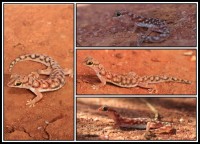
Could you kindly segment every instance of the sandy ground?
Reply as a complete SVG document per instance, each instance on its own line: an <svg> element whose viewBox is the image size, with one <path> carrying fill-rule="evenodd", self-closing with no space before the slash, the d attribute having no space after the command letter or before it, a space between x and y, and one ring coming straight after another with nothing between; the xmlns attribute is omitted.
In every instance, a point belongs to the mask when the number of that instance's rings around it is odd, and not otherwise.
<svg viewBox="0 0 200 144"><path fill-rule="evenodd" d="M100 106L105 105L109 106L116 110L120 115L125 117L132 118L139 117L154 118L154 114L146 104L144 100L153 106L158 112L161 118L161 121L166 121L172 123L174 129L174 133L160 134L155 134L154 136L147 138L150 140L196 140L197 137L196 132L196 98L146 98L142 100L142 98L77 98L77 140L94 140L92 141L100 140L98 141L105 140L147 140L144 136L145 130L137 129L121 129L113 127L114 121L103 114L98 112L97 110Z"/></svg>
<svg viewBox="0 0 200 144"><path fill-rule="evenodd" d="M189 80L193 83L189 84L175 83L160 83L154 84L158 90L158 94L196 94L196 61L192 61L192 56L185 56L184 53L192 52L192 55L196 55L196 50L136 50L77 50L77 94L149 94L148 90L143 88L138 87L132 88L124 88L116 86L108 83L103 87L95 89L91 86L100 84L100 81L96 75L95 71L88 67L83 64L84 59L88 56L92 57L99 61L107 70L113 73L118 74L128 73L133 71L140 76L151 75L164 75L177 77L183 79Z"/></svg>
<svg viewBox="0 0 200 144"><path fill-rule="evenodd" d="M25 4L27 5L5 4L4 8L4 140L73 140L74 133L73 110L73 79L66 76L66 84L60 90L51 92L43 93L43 99L35 105L37 106L31 108L25 105L27 100L32 99L35 95L28 90L24 89L11 88L7 86L9 80L10 74L8 71L9 65L11 61L20 55L30 53L45 54L52 57L60 64L62 68L73 68L73 5L61 5L63 4L56 5L52 4L48 5L33 5ZM16 64L12 72L12 73L23 74L27 74L38 69L45 69L44 65L34 62L26 61Z"/></svg>
<svg viewBox="0 0 200 144"><path fill-rule="evenodd" d="M196 5L194 4L89 4L91 5L77 4L77 46L136 46L137 34L146 32L146 28L137 29L135 33L131 32L133 28L134 23L126 24L114 21L112 18L116 10L126 10L139 15L149 18L157 18L162 19L167 21L168 26L170 30L170 37L164 41L159 43L143 43L142 46L196 46Z"/></svg>

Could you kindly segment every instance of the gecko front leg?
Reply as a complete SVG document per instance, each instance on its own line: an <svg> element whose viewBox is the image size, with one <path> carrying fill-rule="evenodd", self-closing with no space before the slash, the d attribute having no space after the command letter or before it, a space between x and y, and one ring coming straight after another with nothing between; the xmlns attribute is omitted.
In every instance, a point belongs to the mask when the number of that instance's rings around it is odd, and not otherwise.
<svg viewBox="0 0 200 144"><path fill-rule="evenodd" d="M101 83L97 85L93 85L92 88L94 89L98 89L105 86L106 84L106 79L102 76L99 74L97 74L98 78L100 79Z"/></svg>
<svg viewBox="0 0 200 144"><path fill-rule="evenodd" d="M30 106L28 107L33 107L36 105L34 104L41 100L43 96L42 93L39 92L38 89L32 88L30 89L36 96L34 99L26 101L28 102L25 104Z"/></svg>
<svg viewBox="0 0 200 144"><path fill-rule="evenodd" d="M171 126L173 125L169 122L154 121L151 121L147 123L146 128L146 132L150 131L150 129L155 129L154 132L155 133L159 134L164 133L170 133L175 129Z"/></svg>
<svg viewBox="0 0 200 144"><path fill-rule="evenodd" d="M71 69L65 68L64 70L64 74L67 75L69 75L69 77L73 78L73 69Z"/></svg>

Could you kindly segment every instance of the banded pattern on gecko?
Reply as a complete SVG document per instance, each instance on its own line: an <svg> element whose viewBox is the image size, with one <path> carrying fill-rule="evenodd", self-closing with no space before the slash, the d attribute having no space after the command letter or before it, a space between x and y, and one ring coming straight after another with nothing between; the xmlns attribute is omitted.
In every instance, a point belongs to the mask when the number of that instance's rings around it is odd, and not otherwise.
<svg viewBox="0 0 200 144"><path fill-rule="evenodd" d="M129 118L121 116L117 111L107 106L101 106L98 110L99 112L103 112L105 114L110 118L114 120L115 124L115 127L120 128L130 128L141 129L145 129L146 127L146 132L150 131L150 129L155 129L154 132L155 133L169 133L173 132L174 128L173 129L172 123L168 122L164 122L156 120L153 120L149 118Z"/></svg>
<svg viewBox="0 0 200 144"><path fill-rule="evenodd" d="M167 39L170 35L170 31L168 26L165 20L163 20L155 18L148 18L134 14L134 13L124 10L118 10L120 11L116 11L113 17L113 19L131 26L135 26L134 27L132 32L134 33L139 27L148 28L148 29L145 34L139 34L139 37L137 41L137 46L139 46L144 42L150 42L154 43L157 42L161 42ZM160 34L153 36L151 36L151 34L152 32L156 32Z"/></svg>
<svg viewBox="0 0 200 144"><path fill-rule="evenodd" d="M34 106L34 104L41 100L43 96L41 93L42 92L54 91L59 89L64 86L65 82L66 84L65 75L69 75L72 76L72 71L71 69L67 70L68 69L62 69L58 63L52 58L48 56L40 54L25 54L27 55L22 55L18 57L10 63L9 69L10 73L15 64L21 61L25 61L27 60L34 61L40 63L41 63L47 66L47 69L41 70L36 71L38 72L33 72L28 75L24 75L12 74L10 78L10 80L8 84L9 87L22 88L28 89L32 91L36 96L33 100L29 100L26 105L33 106ZM39 74L48 75L50 76L46 79L40 79Z"/></svg>
<svg viewBox="0 0 200 144"><path fill-rule="evenodd" d="M137 87L147 88L151 94L152 93L154 92L157 93L157 90L155 85L149 85L163 82L175 82L179 83L190 84L191 82L187 80L180 79L175 77L171 77L163 75L149 76L140 76L133 72L130 72L126 74L116 74L106 70L102 64L100 64L100 62L95 59L91 57L86 57L84 61L84 64L89 67L93 69L96 73L101 82L101 85L99 86L104 86L108 82L120 87L125 87L129 88L139 86Z"/></svg>

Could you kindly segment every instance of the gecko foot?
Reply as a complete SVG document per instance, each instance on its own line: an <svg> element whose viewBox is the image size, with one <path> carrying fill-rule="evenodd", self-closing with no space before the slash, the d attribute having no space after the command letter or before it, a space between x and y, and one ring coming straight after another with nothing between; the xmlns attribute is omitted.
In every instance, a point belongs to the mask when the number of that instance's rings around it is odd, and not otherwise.
<svg viewBox="0 0 200 144"><path fill-rule="evenodd" d="M149 93L153 94L154 93L158 93L158 90L153 88L149 88L151 89L148 89Z"/></svg>
<svg viewBox="0 0 200 144"><path fill-rule="evenodd" d="M66 69L68 68L64 69L64 73L65 75L69 75L69 77L73 78L73 69Z"/></svg>
<svg viewBox="0 0 200 144"><path fill-rule="evenodd" d="M148 140L152 140L150 139L157 136L156 135L150 131L146 131L143 135L144 138Z"/></svg>
<svg viewBox="0 0 200 144"><path fill-rule="evenodd" d="M142 46L140 45L144 42L145 38L144 34L140 33L141 34L137 34L137 38L138 36L137 41L137 46Z"/></svg>
<svg viewBox="0 0 200 144"><path fill-rule="evenodd" d="M30 99L30 100L27 101L26 105L29 105L29 107L35 107L35 102L32 102L34 101Z"/></svg>
<svg viewBox="0 0 200 144"><path fill-rule="evenodd" d="M102 83L97 85L92 85L92 87L91 85L92 89L98 90L100 88L104 87L105 85L106 84Z"/></svg>

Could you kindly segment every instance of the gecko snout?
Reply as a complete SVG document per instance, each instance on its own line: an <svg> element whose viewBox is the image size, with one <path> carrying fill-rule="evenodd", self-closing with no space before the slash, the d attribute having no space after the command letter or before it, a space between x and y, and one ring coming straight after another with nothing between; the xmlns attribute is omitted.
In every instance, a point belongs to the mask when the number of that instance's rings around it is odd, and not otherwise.
<svg viewBox="0 0 200 144"><path fill-rule="evenodd" d="M98 108L98 111L104 111L102 112L108 111L109 107L108 109L108 106L104 105L106 106L100 106L102 107Z"/></svg>

